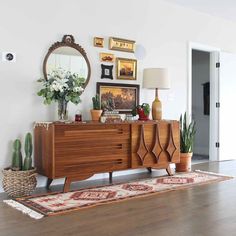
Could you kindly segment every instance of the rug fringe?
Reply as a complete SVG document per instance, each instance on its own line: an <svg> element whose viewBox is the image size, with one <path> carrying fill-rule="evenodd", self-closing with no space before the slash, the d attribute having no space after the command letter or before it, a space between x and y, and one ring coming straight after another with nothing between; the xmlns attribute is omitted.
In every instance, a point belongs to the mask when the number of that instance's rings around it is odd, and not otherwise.
<svg viewBox="0 0 236 236"><path fill-rule="evenodd" d="M13 200L3 200L3 202L12 207L18 210L34 219L40 219L44 217L45 216L41 214L21 204Z"/></svg>
<svg viewBox="0 0 236 236"><path fill-rule="evenodd" d="M218 176L227 177L231 178L235 178L235 176L226 175L213 172L198 170L194 170L194 172L205 173L206 174Z"/></svg>

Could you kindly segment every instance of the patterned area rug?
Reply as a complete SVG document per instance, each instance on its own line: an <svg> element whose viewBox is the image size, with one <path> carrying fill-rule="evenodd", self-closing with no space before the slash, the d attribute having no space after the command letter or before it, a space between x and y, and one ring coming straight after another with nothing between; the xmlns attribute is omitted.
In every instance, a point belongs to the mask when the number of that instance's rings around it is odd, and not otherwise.
<svg viewBox="0 0 236 236"><path fill-rule="evenodd" d="M164 176L140 180L127 183L117 184L73 191L65 193L53 193L35 196L20 198L13 200L5 200L4 202L16 209L36 219L40 219L46 216L56 215L70 212L93 206L115 202L140 197L149 196L153 194L157 194L169 191L191 187L197 185L223 181L232 178L232 177L220 175L219 174L200 171L195 171L195 172L176 174L173 176Z"/></svg>

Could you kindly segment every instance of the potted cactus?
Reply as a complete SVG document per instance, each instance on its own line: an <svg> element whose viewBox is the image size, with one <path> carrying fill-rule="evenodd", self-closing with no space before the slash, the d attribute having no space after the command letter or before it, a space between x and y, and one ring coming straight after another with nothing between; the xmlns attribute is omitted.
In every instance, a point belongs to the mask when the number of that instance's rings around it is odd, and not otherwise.
<svg viewBox="0 0 236 236"><path fill-rule="evenodd" d="M92 119L94 121L99 121L100 117L102 113L100 102L100 99L98 94L96 94L93 98L92 96L93 107L94 108L90 110Z"/></svg>
<svg viewBox="0 0 236 236"><path fill-rule="evenodd" d="M36 169L32 167L32 152L33 148L32 141L32 137L31 133L27 133L25 139L25 143L24 147L25 153L24 163L23 164L21 149L21 142L18 138L14 141L13 146L12 163L11 167L5 168L3 171L3 188L6 193L11 197L16 197L27 196L29 195L35 190L37 182L36 175Z"/></svg>
<svg viewBox="0 0 236 236"><path fill-rule="evenodd" d="M12 161L12 165L11 169L17 171L18 171L22 169L22 160L21 145L21 141L18 139L16 139L13 144L13 148Z"/></svg>
<svg viewBox="0 0 236 236"><path fill-rule="evenodd" d="M31 133L27 133L26 137L25 138L25 156L23 168L24 171L31 170L32 168L32 137Z"/></svg>

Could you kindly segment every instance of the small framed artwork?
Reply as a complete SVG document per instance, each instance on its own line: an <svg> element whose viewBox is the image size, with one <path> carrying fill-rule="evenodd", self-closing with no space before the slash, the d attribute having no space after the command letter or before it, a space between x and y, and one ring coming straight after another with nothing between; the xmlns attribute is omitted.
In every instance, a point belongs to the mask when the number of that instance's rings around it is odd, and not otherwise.
<svg viewBox="0 0 236 236"><path fill-rule="evenodd" d="M107 65L101 64L101 68L102 72L101 75L101 79L111 79L112 81L113 77L113 65Z"/></svg>
<svg viewBox="0 0 236 236"><path fill-rule="evenodd" d="M103 62L109 62L113 63L114 61L114 57L115 59L114 54L108 53L100 53L100 61Z"/></svg>
<svg viewBox="0 0 236 236"><path fill-rule="evenodd" d="M112 37L110 37L109 40L109 49L112 50L116 50L121 51L134 53L135 49L135 41L131 40L124 39Z"/></svg>
<svg viewBox="0 0 236 236"><path fill-rule="evenodd" d="M102 47L103 49L104 45L104 38L96 37L94 37L94 46L97 47Z"/></svg>
<svg viewBox="0 0 236 236"><path fill-rule="evenodd" d="M116 59L117 73L117 79L128 80L136 80L137 78L137 60L133 59L122 58L118 58Z"/></svg>
<svg viewBox="0 0 236 236"><path fill-rule="evenodd" d="M128 114L131 113L132 109L138 105L139 103L139 85L134 84L130 84L110 83L97 83L97 94L99 94L101 104L110 100L114 101L114 106L116 111L119 111L119 113L124 113Z"/></svg>

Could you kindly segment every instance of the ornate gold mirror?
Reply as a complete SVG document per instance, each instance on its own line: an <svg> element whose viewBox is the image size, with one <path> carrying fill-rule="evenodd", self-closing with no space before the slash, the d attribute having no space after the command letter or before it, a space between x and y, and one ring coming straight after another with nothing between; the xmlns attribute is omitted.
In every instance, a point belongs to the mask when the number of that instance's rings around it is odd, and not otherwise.
<svg viewBox="0 0 236 236"><path fill-rule="evenodd" d="M74 42L74 37L71 35L64 35L62 39L62 42L57 42L52 45L49 49L48 52L45 57L43 64L43 70L44 76L47 80L49 74L50 74L54 71L60 69L67 72L76 73L81 77L85 78L84 88L86 87L88 83L90 78L91 70L90 64L88 59L86 53L82 47Z"/></svg>

